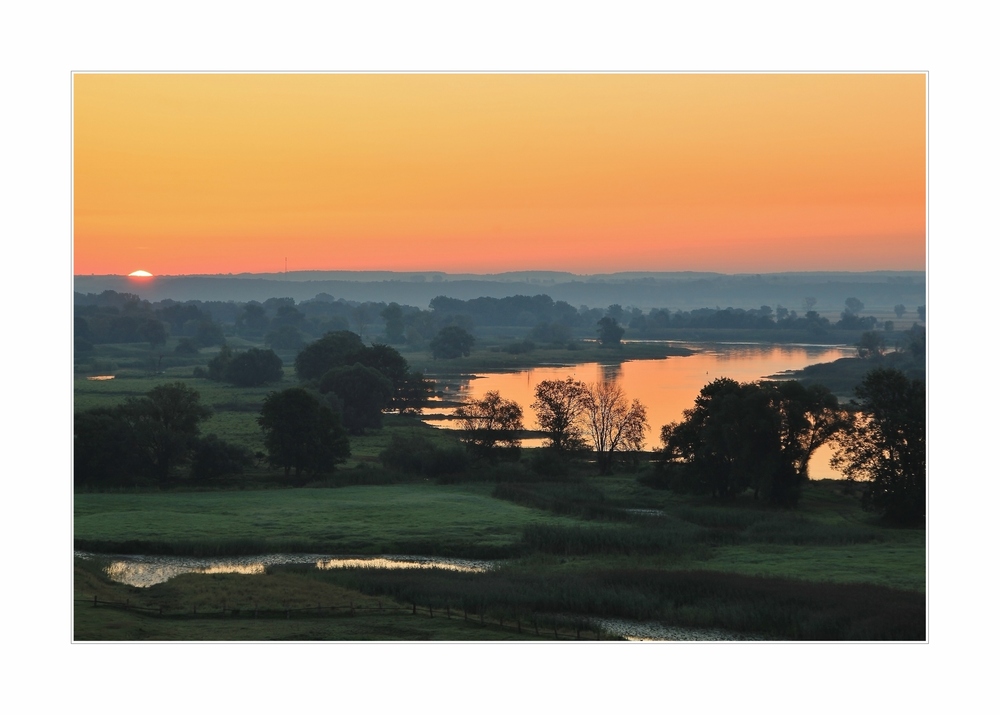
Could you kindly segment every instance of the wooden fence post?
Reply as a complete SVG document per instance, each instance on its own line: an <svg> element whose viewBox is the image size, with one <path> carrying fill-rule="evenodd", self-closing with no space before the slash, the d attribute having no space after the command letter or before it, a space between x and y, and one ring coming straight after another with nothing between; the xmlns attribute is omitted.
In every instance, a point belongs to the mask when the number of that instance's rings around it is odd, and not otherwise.
<svg viewBox="0 0 1000 715"><path fill-rule="evenodd" d="M97 607L97 596L95 593L94 600L94 607Z"/></svg>
<svg viewBox="0 0 1000 715"><path fill-rule="evenodd" d="M416 615L416 605L414 602L412 605L412 615Z"/></svg>

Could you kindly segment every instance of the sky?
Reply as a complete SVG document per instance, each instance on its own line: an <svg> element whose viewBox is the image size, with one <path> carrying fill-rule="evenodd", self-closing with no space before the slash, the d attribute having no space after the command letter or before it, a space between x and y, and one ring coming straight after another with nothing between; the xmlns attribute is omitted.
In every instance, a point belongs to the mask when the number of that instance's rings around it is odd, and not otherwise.
<svg viewBox="0 0 1000 715"><path fill-rule="evenodd" d="M435 270L482 273L516 270L560 270L581 273L694 270L739 273L823 270L923 270L926 266L926 74L77 74L73 76L74 273L179 275L310 270Z"/></svg>

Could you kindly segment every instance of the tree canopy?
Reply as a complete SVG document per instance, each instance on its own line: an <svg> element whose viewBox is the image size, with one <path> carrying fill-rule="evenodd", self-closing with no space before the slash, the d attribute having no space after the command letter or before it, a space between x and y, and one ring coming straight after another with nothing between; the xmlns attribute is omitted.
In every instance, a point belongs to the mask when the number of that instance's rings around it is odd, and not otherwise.
<svg viewBox="0 0 1000 715"><path fill-rule="evenodd" d="M497 391L490 391L481 399L472 401L456 409L455 414L463 425L463 440L470 452L478 456L493 459L501 455L514 456L519 454L521 442L518 433L523 430L522 409L516 402L502 398Z"/></svg>
<svg viewBox="0 0 1000 715"><path fill-rule="evenodd" d="M625 329L619 325L617 320L609 316L605 316L598 321L598 342L605 347L620 345L622 336L624 335Z"/></svg>
<svg viewBox="0 0 1000 715"><path fill-rule="evenodd" d="M924 522L926 507L926 398L925 383L920 380L912 380L899 370L878 368L869 373L855 392L859 410L838 438L839 446L833 462L850 478L864 483L862 503L865 508L880 514L890 522L906 525L918 525Z"/></svg>
<svg viewBox="0 0 1000 715"><path fill-rule="evenodd" d="M377 429L381 427L382 411L389 407L393 397L394 389L391 380L378 370L358 363L351 366L344 366L331 369L320 380L319 389L322 394L330 394L336 397L336 404L342 416L344 425L352 435L363 435L366 429Z"/></svg>
<svg viewBox="0 0 1000 715"><path fill-rule="evenodd" d="M434 359L454 359L459 357L468 356L475 341L474 337L464 329L453 325L441 329L429 343Z"/></svg>
<svg viewBox="0 0 1000 715"><path fill-rule="evenodd" d="M587 385L581 400L582 405L581 416L584 431L594 448L600 474L610 474L617 453L642 450L648 425L645 406L637 399L633 399L630 404L621 386L611 380Z"/></svg>
<svg viewBox="0 0 1000 715"><path fill-rule="evenodd" d="M586 446L582 426L579 419L584 409L584 399L587 393L587 385L569 377L564 380L544 380L537 385L535 391L536 400L531 404L540 427L549 434L549 446L555 450L561 452L578 450Z"/></svg>
<svg viewBox="0 0 1000 715"><path fill-rule="evenodd" d="M350 455L349 441L337 415L304 389L295 387L269 394L265 400L257 421L263 432L269 461L272 466L283 468L287 478L293 468L297 478L305 472L314 474L332 472L336 465L346 460Z"/></svg>
<svg viewBox="0 0 1000 715"><path fill-rule="evenodd" d="M319 379L330 369L355 362L351 358L365 347L359 335L349 331L341 330L326 333L323 337L309 344L300 351L295 360L295 370L298 377L303 380L310 380Z"/></svg>
<svg viewBox="0 0 1000 715"><path fill-rule="evenodd" d="M822 386L805 387L796 381L739 383L729 378L720 378L705 386L696 399L694 407L684 411L684 421L663 426L661 431L663 463L674 489L710 494L719 500L729 500L748 489L776 505L791 505L797 502L802 484L808 479L807 467L811 455L843 427L844 416L831 392Z"/></svg>

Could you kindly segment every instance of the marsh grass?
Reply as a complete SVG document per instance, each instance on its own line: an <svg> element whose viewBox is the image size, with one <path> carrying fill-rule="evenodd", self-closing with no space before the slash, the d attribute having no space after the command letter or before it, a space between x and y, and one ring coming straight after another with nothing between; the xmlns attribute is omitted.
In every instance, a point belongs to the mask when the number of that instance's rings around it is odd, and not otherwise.
<svg viewBox="0 0 1000 715"><path fill-rule="evenodd" d="M315 573L309 577L329 580L370 595L383 594L404 602L425 602L497 616L501 614L536 621L557 613L661 621L673 625L700 628L720 628L785 640L925 640L925 598L920 594L865 584L830 584L722 573L710 571L604 570L553 575L521 569L503 569L485 574L370 572L359 570L334 573Z"/></svg>

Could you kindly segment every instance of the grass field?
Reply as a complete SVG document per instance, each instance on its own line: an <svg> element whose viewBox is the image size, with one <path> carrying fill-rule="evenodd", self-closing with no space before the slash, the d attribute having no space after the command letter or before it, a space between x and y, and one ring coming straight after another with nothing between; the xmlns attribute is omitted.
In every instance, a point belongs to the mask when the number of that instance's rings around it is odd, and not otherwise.
<svg viewBox="0 0 1000 715"><path fill-rule="evenodd" d="M420 434L440 448L457 444L455 435L423 425L417 418L386 414L382 429L351 439L352 457L333 474L302 488L288 488L279 475L261 464L238 477L199 486L182 479L168 488L75 493L74 538L78 549L100 552L215 556L271 553L396 554L502 559L503 566L486 574L320 572L315 569L276 567L262 575L188 574L144 590L112 582L95 562L75 562L75 640L426 640L480 640L534 638L533 628L519 633L509 625L516 620L564 627L582 617L649 618L687 627L721 627L783 639L923 639L926 584L926 534L921 530L886 529L860 508L859 498L837 482L810 482L795 510L776 510L748 499L727 505L644 486L633 470L600 478L583 462L555 482L531 471L531 451L526 449L520 465L471 466L445 484L383 468L377 457L396 435ZM74 409L116 405L164 383L180 381L197 390L214 413L200 430L259 453L264 445L256 417L267 393L298 384L288 362L282 383L247 390L192 377L193 367L207 361L213 351L163 364L160 374L143 367L150 351L142 346L101 346L91 365L116 363L115 380L87 381L82 370L74 382ZM663 346L629 346L614 352L588 344L578 350L538 350L515 356L487 343L466 359L434 362L426 352L403 353L416 369L468 372L554 363L663 357ZM372 603L419 604L481 615L485 623L391 612L377 615L359 610ZM248 603L274 609L356 605L355 617L326 615L248 620L245 616ZM92 605L95 598L168 611L168 616ZM223 606L241 609L242 617L223 618Z"/></svg>

